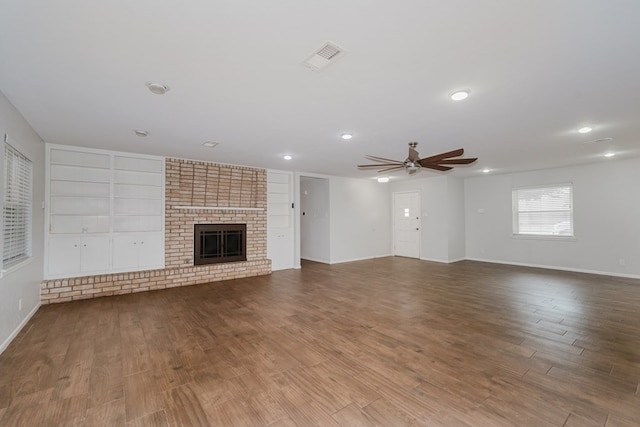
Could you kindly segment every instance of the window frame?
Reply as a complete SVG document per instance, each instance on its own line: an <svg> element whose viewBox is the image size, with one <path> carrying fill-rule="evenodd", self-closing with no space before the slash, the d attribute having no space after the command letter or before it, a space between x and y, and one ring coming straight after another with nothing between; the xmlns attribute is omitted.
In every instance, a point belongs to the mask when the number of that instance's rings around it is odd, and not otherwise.
<svg viewBox="0 0 640 427"><path fill-rule="evenodd" d="M32 261L33 254L33 161L20 149L18 144L13 143L8 136L4 133L4 144L2 152L2 187L3 191L2 200L2 229L3 229L0 264L0 277L18 269ZM18 222L22 222L19 232L7 230L7 209L14 209L18 214ZM7 259L7 244L17 247L18 251L11 259ZM16 171L18 167L20 175L19 179L7 180L9 170ZM7 243L7 233L18 236L18 244ZM14 163L15 167L9 168L9 158ZM11 182L17 184L8 189ZM9 198L17 194L13 201Z"/></svg>
<svg viewBox="0 0 640 427"><path fill-rule="evenodd" d="M512 237L517 238L529 239L558 240L576 240L574 212L574 199L573 201L574 192L573 183L568 182L559 183L540 185L516 187L512 188ZM569 226L570 234L538 233L521 233L520 213L525 213L562 212L568 212L569 216ZM528 190L553 190L569 187L569 209L528 210L528 211L519 209L520 192Z"/></svg>

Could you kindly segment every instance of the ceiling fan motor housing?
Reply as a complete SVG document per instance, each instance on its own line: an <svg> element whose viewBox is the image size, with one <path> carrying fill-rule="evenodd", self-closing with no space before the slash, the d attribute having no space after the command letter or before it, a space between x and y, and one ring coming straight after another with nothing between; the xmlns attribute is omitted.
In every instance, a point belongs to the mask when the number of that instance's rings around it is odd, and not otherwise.
<svg viewBox="0 0 640 427"><path fill-rule="evenodd" d="M409 175L414 174L423 168L433 169L439 171L448 171L452 169L454 165L466 165L475 162L478 158L455 158L461 156L465 153L462 148L420 159L419 154L415 148L419 144L416 142L409 142L409 156L403 161L399 161L386 158L368 155L366 157L370 160L379 164L358 165L358 168L366 169L373 168L382 168L377 173L392 171L401 169L405 169Z"/></svg>

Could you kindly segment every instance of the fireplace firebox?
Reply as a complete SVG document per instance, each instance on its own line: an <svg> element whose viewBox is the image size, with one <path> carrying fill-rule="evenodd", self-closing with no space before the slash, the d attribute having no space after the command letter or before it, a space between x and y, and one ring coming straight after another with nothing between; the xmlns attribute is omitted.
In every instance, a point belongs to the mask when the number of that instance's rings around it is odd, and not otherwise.
<svg viewBox="0 0 640 427"><path fill-rule="evenodd" d="M246 261L246 224L195 224L194 229L194 264L198 265L227 262Z"/></svg>

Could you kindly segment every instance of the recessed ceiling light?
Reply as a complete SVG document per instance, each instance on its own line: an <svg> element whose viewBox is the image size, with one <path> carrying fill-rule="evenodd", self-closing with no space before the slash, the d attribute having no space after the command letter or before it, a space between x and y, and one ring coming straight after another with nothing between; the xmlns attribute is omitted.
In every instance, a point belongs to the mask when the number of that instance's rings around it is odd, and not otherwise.
<svg viewBox="0 0 640 427"><path fill-rule="evenodd" d="M482 170L481 171L481 172L486 174L487 173L491 172L491 169L486 168Z"/></svg>
<svg viewBox="0 0 640 427"><path fill-rule="evenodd" d="M290 155L284 155L283 158L285 160L291 160L292 158L292 156Z"/></svg>
<svg viewBox="0 0 640 427"><path fill-rule="evenodd" d="M217 142L211 141L207 141L203 143L202 146L209 148L213 148L220 144Z"/></svg>
<svg viewBox="0 0 640 427"><path fill-rule="evenodd" d="M353 134L349 133L343 133L341 136L342 139L345 140L349 140L353 138Z"/></svg>
<svg viewBox="0 0 640 427"><path fill-rule="evenodd" d="M135 135L139 136L140 137L145 137L149 135L149 133L148 131L140 130L134 130Z"/></svg>
<svg viewBox="0 0 640 427"><path fill-rule="evenodd" d="M378 177L377 179L378 183L385 183L389 182L389 177Z"/></svg>
<svg viewBox="0 0 640 427"><path fill-rule="evenodd" d="M615 156L615 153L611 152L609 152L603 155L606 157L611 157Z"/></svg>
<svg viewBox="0 0 640 427"><path fill-rule="evenodd" d="M158 95L162 95L169 91L169 87L165 85L158 83L151 82L147 82L146 85L151 92Z"/></svg>
<svg viewBox="0 0 640 427"><path fill-rule="evenodd" d="M454 92L450 94L450 99L457 101L463 100L467 98L469 96L470 92L469 90L460 90Z"/></svg>
<svg viewBox="0 0 640 427"><path fill-rule="evenodd" d="M579 133L584 134L591 132L594 129L588 126L586 126L579 129L578 130Z"/></svg>

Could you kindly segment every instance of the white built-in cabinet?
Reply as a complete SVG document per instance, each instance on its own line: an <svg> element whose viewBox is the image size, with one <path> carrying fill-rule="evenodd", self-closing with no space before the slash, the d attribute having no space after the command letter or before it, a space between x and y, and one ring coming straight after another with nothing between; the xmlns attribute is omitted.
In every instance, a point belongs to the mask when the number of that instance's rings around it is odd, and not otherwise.
<svg viewBox="0 0 640 427"><path fill-rule="evenodd" d="M164 239L156 233L132 233L114 236L113 241L113 267L118 270L131 270L152 268L156 266L159 258L164 258Z"/></svg>
<svg viewBox="0 0 640 427"><path fill-rule="evenodd" d="M109 236L103 236L99 235L93 236L88 235L84 236L56 236L49 239L49 268L48 272L51 277L57 277L61 276L68 277L71 272L81 275L89 274L95 271L108 271L110 267L110 259L109 255L110 247Z"/></svg>
<svg viewBox="0 0 640 427"><path fill-rule="evenodd" d="M46 220L46 232L45 277L49 279L151 269L164 267L164 159L159 157L47 144L47 172L45 214Z"/></svg>
<svg viewBox="0 0 640 427"><path fill-rule="evenodd" d="M267 257L272 260L272 271L294 268L294 262L293 188L293 172L269 170L267 174Z"/></svg>

